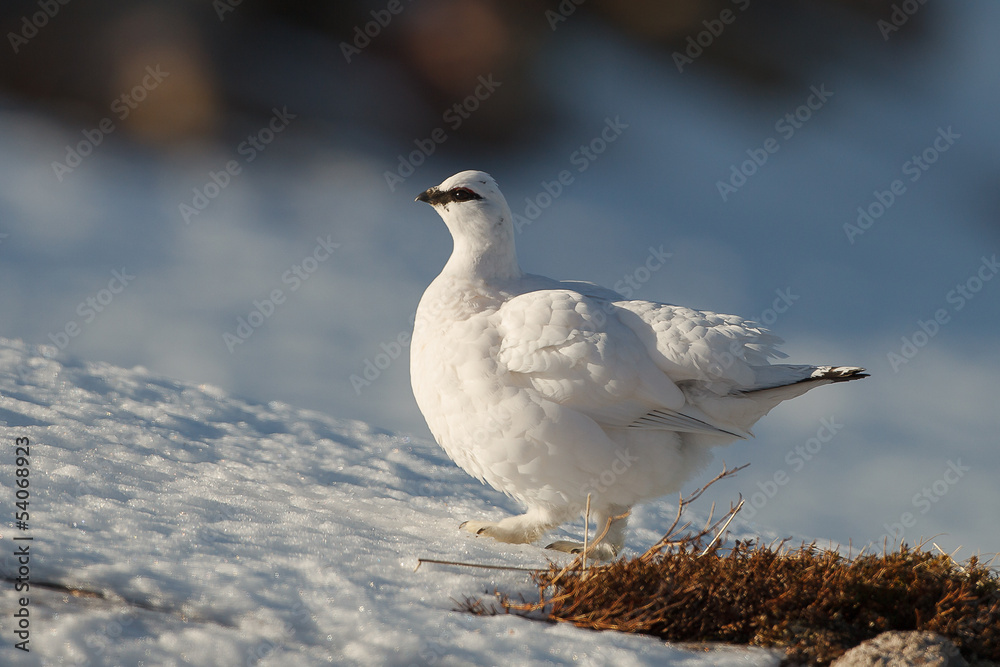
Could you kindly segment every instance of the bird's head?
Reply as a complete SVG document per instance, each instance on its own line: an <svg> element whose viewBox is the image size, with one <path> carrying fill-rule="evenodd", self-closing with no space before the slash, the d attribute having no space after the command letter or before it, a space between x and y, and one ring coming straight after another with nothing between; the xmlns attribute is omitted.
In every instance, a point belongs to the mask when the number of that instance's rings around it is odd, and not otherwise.
<svg viewBox="0 0 1000 667"><path fill-rule="evenodd" d="M472 170L461 172L422 192L415 200L430 204L444 220L455 242L453 257L455 264L470 264L477 268L477 272L493 269L499 274L511 271L518 273L514 247L514 227L510 208L493 178L485 172Z"/></svg>
<svg viewBox="0 0 1000 667"><path fill-rule="evenodd" d="M416 197L415 201L422 201L434 207L446 222L452 217L463 217L478 216L486 218L495 218L498 222L500 217L510 218L508 205L494 179L486 172L470 170L458 173L447 179L439 185L429 188Z"/></svg>

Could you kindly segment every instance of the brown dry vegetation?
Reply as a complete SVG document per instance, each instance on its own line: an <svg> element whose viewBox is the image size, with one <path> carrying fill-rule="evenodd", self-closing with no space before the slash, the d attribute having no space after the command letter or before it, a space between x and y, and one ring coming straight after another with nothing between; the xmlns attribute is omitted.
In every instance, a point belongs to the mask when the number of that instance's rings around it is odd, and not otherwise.
<svg viewBox="0 0 1000 667"><path fill-rule="evenodd" d="M805 544L795 549L744 541L726 549L714 543L705 549L705 539L723 520L689 537L674 537L684 507L705 489L680 503L676 520L662 540L640 557L587 568L581 556L563 569L553 565L532 575L540 593L538 602L515 601L498 592L496 606L479 599L467 599L461 608L476 614L513 613L552 622L567 622L586 628L648 634L675 642L715 642L785 648L788 662L826 664L862 642L888 630L927 630L950 638L966 659L1000 661L1000 577L974 557L960 565L949 556L903 545L896 551L847 557L835 550Z"/></svg>
<svg viewBox="0 0 1000 667"><path fill-rule="evenodd" d="M566 572L554 566L534 574L540 597L537 603L515 602L503 595L498 596L502 610L594 629L650 634L668 641L719 642L785 648L790 661L826 664L858 644L888 630L928 630L951 638L966 659L1000 660L1000 580L974 557L961 566L946 556L902 547L896 552L847 558L832 550L806 545L790 551L739 541L729 550L714 547L702 556L697 543L647 559L623 560L583 571L579 564ZM467 611L492 613L480 600L466 602Z"/></svg>

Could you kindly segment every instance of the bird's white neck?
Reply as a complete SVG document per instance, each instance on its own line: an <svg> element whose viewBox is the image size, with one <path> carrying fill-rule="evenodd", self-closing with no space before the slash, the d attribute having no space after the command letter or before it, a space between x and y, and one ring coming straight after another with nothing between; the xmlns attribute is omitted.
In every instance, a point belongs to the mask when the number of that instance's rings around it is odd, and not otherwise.
<svg viewBox="0 0 1000 667"><path fill-rule="evenodd" d="M461 233L453 233L454 243L453 251L442 273L454 276L488 281L497 280L506 280L519 277L523 274L517 261L514 238L514 229L509 219L498 221L488 233L480 227L464 225Z"/></svg>

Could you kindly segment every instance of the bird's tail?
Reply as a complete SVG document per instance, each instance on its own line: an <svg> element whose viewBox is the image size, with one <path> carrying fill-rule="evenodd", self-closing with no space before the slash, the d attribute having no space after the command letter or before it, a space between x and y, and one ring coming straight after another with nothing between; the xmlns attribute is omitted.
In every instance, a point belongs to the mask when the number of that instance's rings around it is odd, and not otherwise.
<svg viewBox="0 0 1000 667"><path fill-rule="evenodd" d="M691 396L692 401L712 418L723 424L730 424L748 432L755 423L781 402L799 396L820 385L854 380L869 377L864 368L852 367L775 365L756 367L758 383L755 387L723 396L716 396L706 392L697 397Z"/></svg>
<svg viewBox="0 0 1000 667"><path fill-rule="evenodd" d="M864 368L858 367L841 366L837 367L831 366L779 365L755 366L756 385L742 392L751 393L803 383L814 382L828 383L849 381L869 376Z"/></svg>

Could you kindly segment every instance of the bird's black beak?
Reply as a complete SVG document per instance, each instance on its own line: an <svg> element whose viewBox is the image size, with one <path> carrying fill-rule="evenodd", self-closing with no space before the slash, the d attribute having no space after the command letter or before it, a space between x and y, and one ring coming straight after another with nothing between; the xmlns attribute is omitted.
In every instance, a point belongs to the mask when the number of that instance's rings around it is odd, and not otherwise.
<svg viewBox="0 0 1000 667"><path fill-rule="evenodd" d="M432 187L419 194L414 200L430 204L433 196L439 192L436 187Z"/></svg>

